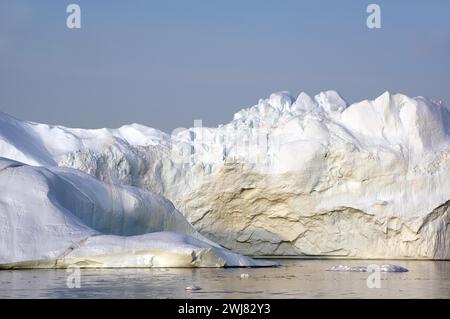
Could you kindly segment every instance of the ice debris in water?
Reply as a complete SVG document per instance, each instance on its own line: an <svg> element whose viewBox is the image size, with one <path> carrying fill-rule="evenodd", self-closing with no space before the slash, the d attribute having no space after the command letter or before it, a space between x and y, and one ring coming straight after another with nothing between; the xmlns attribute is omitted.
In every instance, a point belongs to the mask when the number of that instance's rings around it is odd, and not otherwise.
<svg viewBox="0 0 450 319"><path fill-rule="evenodd" d="M370 271L391 272L408 272L409 270L401 266L392 264L385 264L380 267L355 266L338 265L327 269L327 271L348 272L366 272Z"/></svg>

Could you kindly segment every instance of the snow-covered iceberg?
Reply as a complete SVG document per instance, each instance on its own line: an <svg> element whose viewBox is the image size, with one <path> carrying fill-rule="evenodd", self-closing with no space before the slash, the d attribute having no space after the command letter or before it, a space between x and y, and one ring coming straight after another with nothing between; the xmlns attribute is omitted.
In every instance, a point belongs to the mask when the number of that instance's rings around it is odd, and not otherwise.
<svg viewBox="0 0 450 319"><path fill-rule="evenodd" d="M441 103L422 97L411 98L405 95L385 93L374 100L367 100L349 105L334 91L326 91L312 97L302 92L296 98L286 92L275 93L251 107L238 112L230 123L214 128L193 127L168 134L136 124L127 125L117 129L82 130L21 121L4 114L0 114L0 155L34 165L71 167L85 172L105 182L136 186L158 193L172 201L175 206L202 235L232 250L249 255L296 256L302 255L369 258L425 258L450 259L450 117L448 109Z"/></svg>
<svg viewBox="0 0 450 319"><path fill-rule="evenodd" d="M0 157L0 269L19 268L63 268L71 266L88 267L211 267L238 266L269 266L270 262L258 261L231 252L206 239L196 231L175 208L172 203L161 196L135 187L105 184L86 174L73 169L53 167L34 167Z"/></svg>

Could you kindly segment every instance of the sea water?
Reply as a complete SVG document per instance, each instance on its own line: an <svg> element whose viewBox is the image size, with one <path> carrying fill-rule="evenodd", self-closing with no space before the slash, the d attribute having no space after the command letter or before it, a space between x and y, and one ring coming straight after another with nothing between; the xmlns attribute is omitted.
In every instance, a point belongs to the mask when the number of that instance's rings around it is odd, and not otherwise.
<svg viewBox="0 0 450 319"><path fill-rule="evenodd" d="M0 298L450 298L450 261L381 260L315 260L283 259L278 261L282 266L275 268L195 268L115 269L63 270L0 270ZM334 272L326 270L337 265L347 265L351 267L389 264L399 265L408 269L408 272L394 273L380 273L373 277L375 273L359 272ZM373 285L373 280L379 280L378 284ZM187 289L194 286L197 289Z"/></svg>

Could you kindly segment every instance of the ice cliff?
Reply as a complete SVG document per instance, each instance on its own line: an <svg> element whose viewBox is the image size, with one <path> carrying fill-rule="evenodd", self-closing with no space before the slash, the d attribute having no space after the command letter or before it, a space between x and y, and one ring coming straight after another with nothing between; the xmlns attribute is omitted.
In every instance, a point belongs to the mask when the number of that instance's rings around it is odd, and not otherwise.
<svg viewBox="0 0 450 319"><path fill-rule="evenodd" d="M401 94L385 93L374 100L367 100L349 105L334 91L326 91L312 97L303 92L296 98L286 92L275 93L253 106L236 113L230 123L214 128L197 127L176 131L170 135L136 124L124 126L118 129L81 130L21 121L4 114L0 115L0 156L35 165L72 167L92 175L103 181L145 188L168 198L202 235L232 250L251 255L301 255L376 258L450 258L450 114L444 105L422 97L411 98Z"/></svg>

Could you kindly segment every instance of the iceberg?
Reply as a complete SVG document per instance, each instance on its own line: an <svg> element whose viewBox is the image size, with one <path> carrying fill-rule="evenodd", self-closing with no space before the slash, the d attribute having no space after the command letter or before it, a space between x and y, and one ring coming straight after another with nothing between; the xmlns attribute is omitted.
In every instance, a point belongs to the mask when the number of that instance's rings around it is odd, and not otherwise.
<svg viewBox="0 0 450 319"><path fill-rule="evenodd" d="M326 91L313 96L302 92L296 97L287 92L277 92L253 106L240 110L229 123L214 128L194 127L167 134L138 124L125 125L117 129L74 129L19 120L5 114L0 114L0 156L37 166L74 168L91 175L106 183L132 186L148 190L168 198L202 236L234 251L251 256L328 256L344 258L385 258L450 259L450 115L447 106L424 97L414 97L386 92L375 99L349 104L335 91Z"/></svg>
<svg viewBox="0 0 450 319"><path fill-rule="evenodd" d="M175 208L172 203L161 196L145 190L129 186L106 184L78 170L54 167L35 167L0 157L0 269L43 268L63 268L75 266L84 268L145 267L228 267L251 266L271 266L275 263L256 260L230 252L200 235Z"/></svg>

